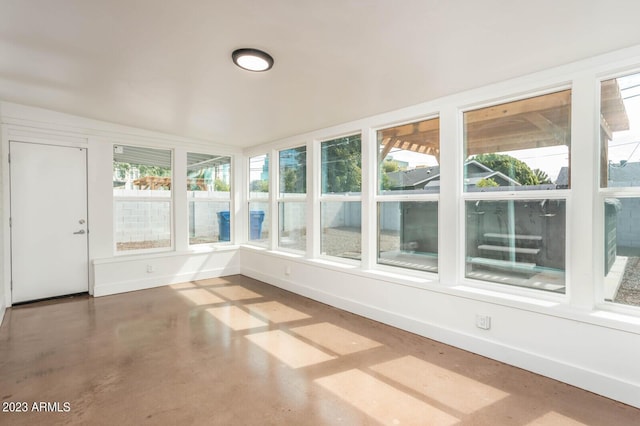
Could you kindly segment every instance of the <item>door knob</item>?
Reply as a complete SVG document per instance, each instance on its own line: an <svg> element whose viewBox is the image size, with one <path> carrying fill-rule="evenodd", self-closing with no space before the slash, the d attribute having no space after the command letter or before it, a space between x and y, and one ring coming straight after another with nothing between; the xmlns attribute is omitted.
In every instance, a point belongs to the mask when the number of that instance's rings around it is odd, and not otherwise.
<svg viewBox="0 0 640 426"><path fill-rule="evenodd" d="M73 233L73 234L77 234L80 235L85 234L85 230L80 230L78 231Z"/></svg>

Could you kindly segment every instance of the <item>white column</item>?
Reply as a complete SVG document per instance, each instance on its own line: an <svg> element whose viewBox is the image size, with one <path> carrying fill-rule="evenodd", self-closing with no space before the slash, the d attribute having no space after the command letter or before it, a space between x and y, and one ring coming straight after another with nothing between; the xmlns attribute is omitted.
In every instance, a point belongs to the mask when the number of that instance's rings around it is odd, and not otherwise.
<svg viewBox="0 0 640 426"><path fill-rule="evenodd" d="M593 309L595 300L595 284L601 282L603 254L601 221L596 220L597 203L597 193L599 154L598 144L599 110L597 103L597 87L595 75L583 72L574 79L572 88L571 165L571 195L567 207L567 292L570 304L581 309Z"/></svg>
<svg viewBox="0 0 640 426"><path fill-rule="evenodd" d="M456 107L448 105L440 110L440 186L438 222L438 260L439 268L438 272L440 283L447 286L453 286L458 284L461 276L464 263L464 235L465 231L464 212L464 203L462 199L462 178L464 157L463 138L461 130L460 113Z"/></svg>
<svg viewBox="0 0 640 426"><path fill-rule="evenodd" d="M375 136L376 132L366 128L362 130L361 138L362 142L362 177L361 200L362 253L361 264L362 269L370 269L375 266L377 257L377 245L376 241L377 231L377 207L375 202L375 198L377 181L377 155L378 149Z"/></svg>
<svg viewBox="0 0 640 426"><path fill-rule="evenodd" d="M174 149L173 164L172 190L173 204L173 215L175 251L184 251L188 249L189 233L189 222L187 192L187 155L186 150L179 148Z"/></svg>

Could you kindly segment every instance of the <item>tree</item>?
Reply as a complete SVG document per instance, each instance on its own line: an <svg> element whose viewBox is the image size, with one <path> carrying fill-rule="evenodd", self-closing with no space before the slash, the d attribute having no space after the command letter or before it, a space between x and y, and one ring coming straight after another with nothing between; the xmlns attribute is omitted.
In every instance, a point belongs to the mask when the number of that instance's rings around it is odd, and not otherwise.
<svg viewBox="0 0 640 426"><path fill-rule="evenodd" d="M214 191L227 192L231 191L230 190L230 185L224 181L220 179L215 179L214 184Z"/></svg>
<svg viewBox="0 0 640 426"><path fill-rule="evenodd" d="M520 183L522 185L538 185L539 181L538 178L531 168L524 162L513 157L505 154L490 153L477 155L472 159L496 171L498 171L506 175Z"/></svg>
<svg viewBox="0 0 640 426"><path fill-rule="evenodd" d="M499 185L496 181L491 178L483 178L477 182L476 187L482 188L485 187L498 187Z"/></svg>
<svg viewBox="0 0 640 426"><path fill-rule="evenodd" d="M330 193L361 192L361 138L359 134L352 136L339 138L329 142L325 142L322 147L322 188L323 192Z"/></svg>
<svg viewBox="0 0 640 426"><path fill-rule="evenodd" d="M553 183L547 174L547 173L542 170L536 168L533 171L538 180L539 184L548 184Z"/></svg>
<svg viewBox="0 0 640 426"><path fill-rule="evenodd" d="M266 180L255 180L251 182L250 187L250 191L255 192L269 192L269 182Z"/></svg>
<svg viewBox="0 0 640 426"><path fill-rule="evenodd" d="M399 166L397 162L392 160L387 160L385 159L381 165L380 182L380 186L382 190L387 190L391 189L392 184L389 178L388 174L393 173L399 171Z"/></svg>
<svg viewBox="0 0 640 426"><path fill-rule="evenodd" d="M283 151L280 152L280 191L290 194L296 193L301 194L306 193L306 146L294 148Z"/></svg>

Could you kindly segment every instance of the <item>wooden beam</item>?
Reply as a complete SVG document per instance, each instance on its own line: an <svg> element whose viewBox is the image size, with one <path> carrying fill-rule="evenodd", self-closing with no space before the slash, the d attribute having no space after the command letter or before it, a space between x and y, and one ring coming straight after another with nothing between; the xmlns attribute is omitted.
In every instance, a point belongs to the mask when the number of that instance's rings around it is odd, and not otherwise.
<svg viewBox="0 0 640 426"><path fill-rule="evenodd" d="M571 103L571 89L558 92L539 96L488 107L470 111L464 113L464 121L465 125L484 121L497 119L514 116L525 113L545 111L555 109L568 108Z"/></svg>
<svg viewBox="0 0 640 426"><path fill-rule="evenodd" d="M555 124L537 112L532 112L524 115L525 119L533 124L537 127L543 132L554 137L558 141L558 145L563 144L568 145L569 141L568 137L569 132L561 127Z"/></svg>

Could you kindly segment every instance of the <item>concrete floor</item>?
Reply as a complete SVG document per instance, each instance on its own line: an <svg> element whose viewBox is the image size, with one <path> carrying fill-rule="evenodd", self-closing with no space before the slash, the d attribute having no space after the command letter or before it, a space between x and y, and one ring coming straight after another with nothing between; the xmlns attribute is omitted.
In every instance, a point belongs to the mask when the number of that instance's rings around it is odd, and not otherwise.
<svg viewBox="0 0 640 426"><path fill-rule="evenodd" d="M10 308L0 329L0 397L5 408L17 407L8 403L27 402L27 413L0 412L0 424L108 424L337 425L389 424L448 425L637 425L640 421L640 410L546 378L323 305L243 276L232 276L100 298L77 297Z"/></svg>

